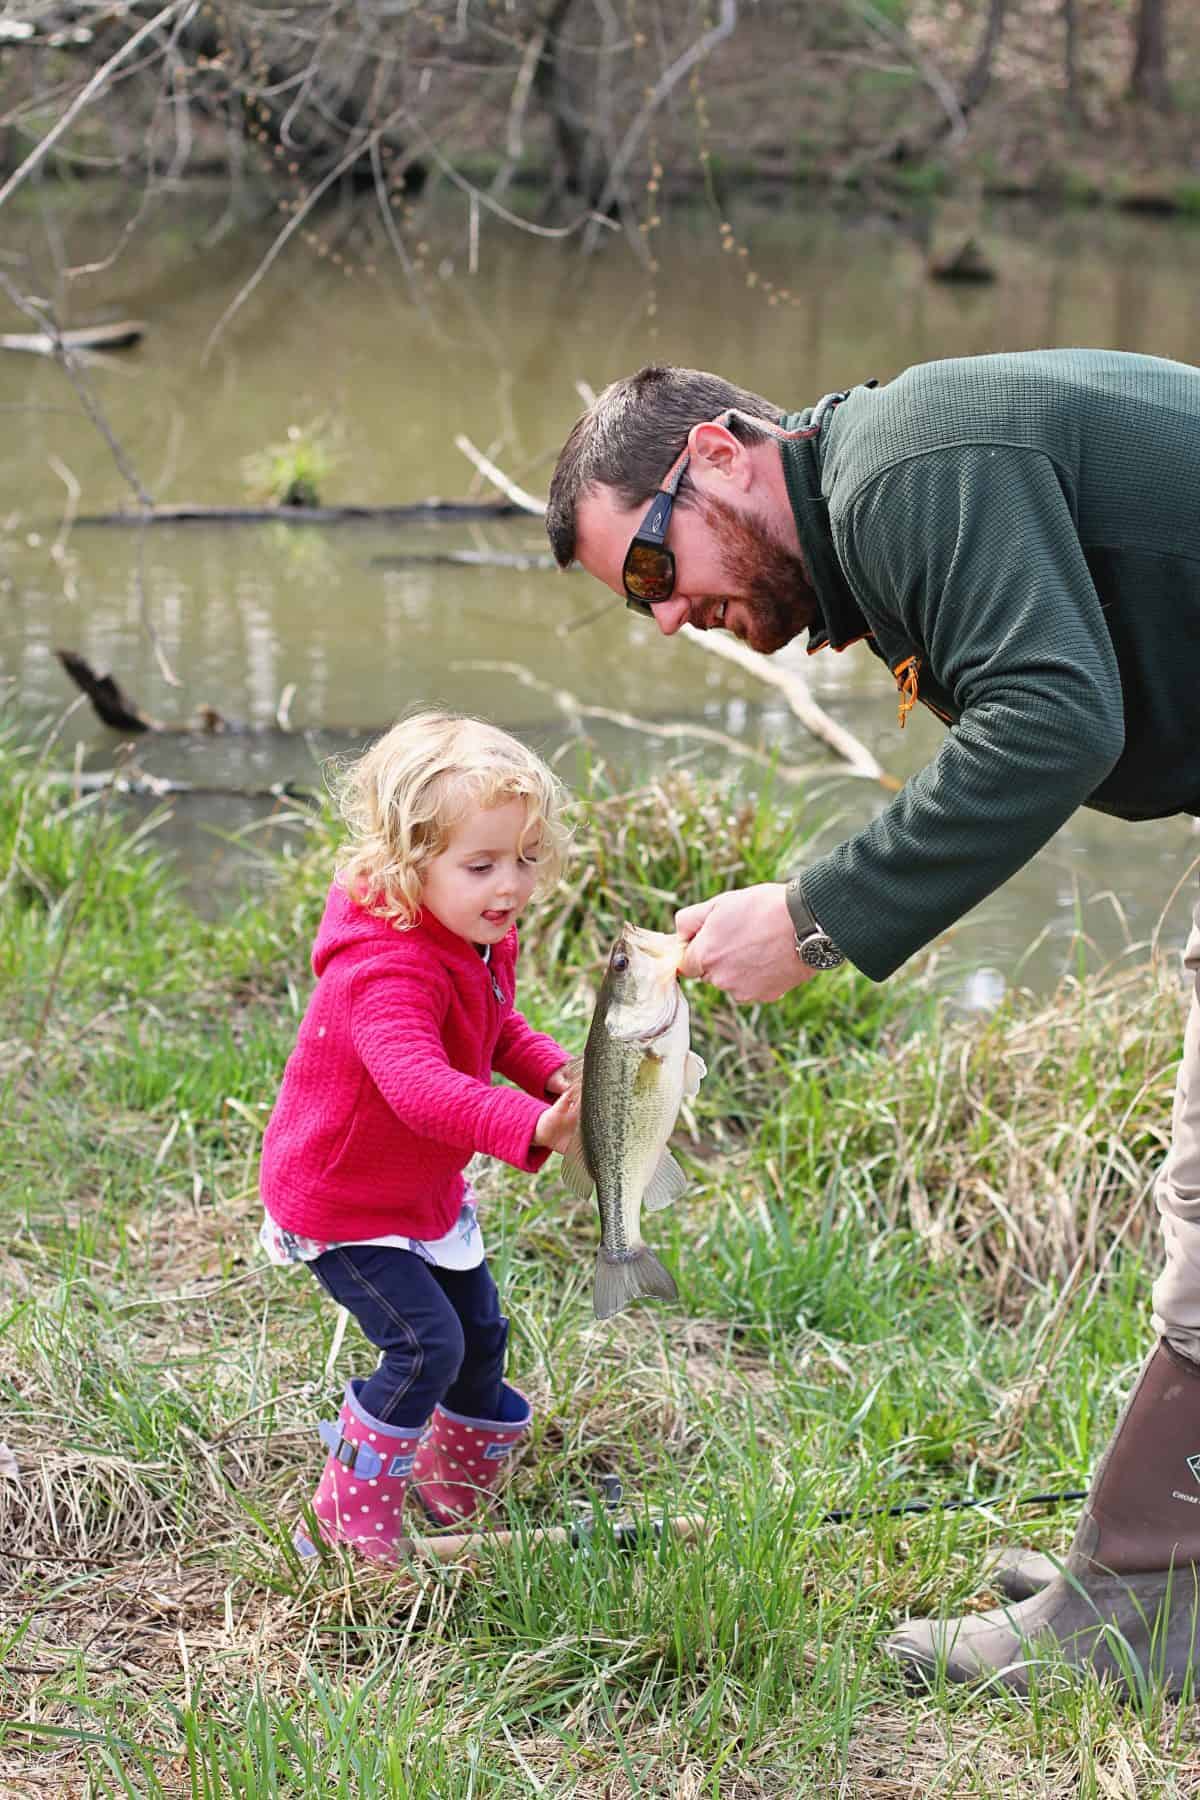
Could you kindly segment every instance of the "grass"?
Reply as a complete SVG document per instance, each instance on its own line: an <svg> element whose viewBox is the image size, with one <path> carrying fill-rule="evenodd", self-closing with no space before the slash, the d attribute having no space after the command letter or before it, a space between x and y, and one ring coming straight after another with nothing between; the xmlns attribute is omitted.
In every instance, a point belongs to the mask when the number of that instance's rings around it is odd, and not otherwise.
<svg viewBox="0 0 1200 1800"><path fill-rule="evenodd" d="M306 957L330 870L330 821L296 820L293 847L231 918L201 922L180 902L149 825L136 835L97 798L59 806L38 786L36 757L0 743L0 1442L0 1793L85 1796L626 1796L1177 1795L1200 1791L1194 1714L1151 1694L1132 1706L1094 1682L1046 1683L1030 1703L948 1691L909 1695L879 1650L899 1616L979 1604L978 1562L1002 1534L1064 1550L1074 1511L1021 1512L1010 1496L1084 1484L1147 1340L1152 1176L1165 1142L1183 1001L1172 971L1139 962L1077 976L1049 997L1015 993L991 1019L957 1018L920 969L881 989L845 971L771 1007L744 1010L693 986L694 1038L711 1072L675 1139L694 1185L648 1232L680 1280L681 1307L640 1309L601 1327L589 1315L596 1219L553 1180L490 1165L481 1176L492 1262L514 1324L510 1369L537 1409L533 1443L504 1500L513 1527L592 1519L588 1547L498 1545L476 1565L383 1574L336 1555L302 1568L289 1536L321 1463L315 1426L365 1359L352 1327L335 1350L335 1313L303 1273L271 1270L255 1255L257 1145L309 986ZM523 1008L574 1048L582 1044L600 966L620 918L664 926L676 901L771 876L803 855L773 800L672 776L641 792L616 794L595 772L570 875L525 933ZM604 1474L619 1473L632 1511L702 1513L706 1534L622 1548L597 1497ZM981 1509L887 1518L881 1508L937 1495L997 1497Z"/></svg>

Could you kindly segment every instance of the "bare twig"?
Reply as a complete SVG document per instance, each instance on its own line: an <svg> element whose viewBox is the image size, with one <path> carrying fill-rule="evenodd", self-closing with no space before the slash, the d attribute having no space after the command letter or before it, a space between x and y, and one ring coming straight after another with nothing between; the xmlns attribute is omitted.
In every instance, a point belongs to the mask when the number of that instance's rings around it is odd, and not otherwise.
<svg viewBox="0 0 1200 1800"><path fill-rule="evenodd" d="M695 740L714 744L727 753L771 771L788 784L800 785L818 775L828 773L821 765L791 765L712 727L685 721L654 724L623 711L585 703L570 691L540 679L522 665L511 661L465 660L452 663L454 669L508 673L526 687L551 697L559 709L570 719L596 719L615 724L626 730L665 741Z"/></svg>
<svg viewBox="0 0 1200 1800"><path fill-rule="evenodd" d="M617 197L627 168L652 116L663 100L683 78L721 42L732 34L737 24L737 0L721 0L721 13L718 22L691 45L659 78L650 91L642 108L631 124L610 164L604 188L583 242L584 251L589 252L595 249L601 224L612 226L612 221L604 217Z"/></svg>
<svg viewBox="0 0 1200 1800"><path fill-rule="evenodd" d="M509 499L529 513L539 516L544 516L547 504L529 493L509 478L463 434L457 434L454 440L455 445L475 466L490 481Z"/></svg>
<svg viewBox="0 0 1200 1800"><path fill-rule="evenodd" d="M874 780L894 792L901 784L885 771L872 754L851 732L831 718L814 699L806 679L797 671L781 665L724 633L699 631L686 624L681 633L700 649L735 663L784 694L792 711L810 733L825 743L848 764L854 774Z"/></svg>
<svg viewBox="0 0 1200 1800"><path fill-rule="evenodd" d="M40 164L95 96L104 89L113 73L139 45L183 9L186 0L171 0L169 4L137 30L96 72L64 114L37 144L0 189L0 208L16 190Z"/></svg>

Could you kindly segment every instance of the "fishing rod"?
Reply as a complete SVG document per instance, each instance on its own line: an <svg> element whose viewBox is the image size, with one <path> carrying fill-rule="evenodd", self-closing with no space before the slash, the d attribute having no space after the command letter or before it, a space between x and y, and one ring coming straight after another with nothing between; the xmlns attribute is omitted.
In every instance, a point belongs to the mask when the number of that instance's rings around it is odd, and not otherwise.
<svg viewBox="0 0 1200 1800"><path fill-rule="evenodd" d="M481 1531L409 1539L408 1549L425 1559L441 1562L455 1560L491 1545L561 1543L577 1549L586 1548L595 1537L596 1519L588 1517L572 1526L551 1526L524 1533L509 1530ZM852 1507L827 1510L815 1522L820 1526L866 1521L870 1519L958 1511L1008 1503L1018 1506L1055 1506L1087 1498L1085 1489L1011 1496L1003 1494L931 1500L917 1499L862 1511ZM687 1540L705 1535L710 1524L703 1516L684 1514L647 1521L634 1519L612 1520L612 1539L617 1548L634 1549L669 1535ZM623 1485L618 1475L602 1475L604 1515L610 1519L623 1500Z"/></svg>

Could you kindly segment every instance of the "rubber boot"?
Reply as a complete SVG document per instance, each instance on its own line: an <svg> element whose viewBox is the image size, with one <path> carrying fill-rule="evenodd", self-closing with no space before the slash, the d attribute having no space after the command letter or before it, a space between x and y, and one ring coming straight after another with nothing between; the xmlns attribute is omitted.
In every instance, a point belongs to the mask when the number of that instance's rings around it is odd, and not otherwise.
<svg viewBox="0 0 1200 1800"><path fill-rule="evenodd" d="M942 1673L948 1681L991 1681L1027 1693L1033 1672L1066 1666L1108 1677L1131 1692L1148 1682L1175 1696L1200 1672L1200 1368L1162 1341L1148 1358L1094 1479L1077 1532L1063 1564L1042 1589L1021 1603L954 1620L905 1620L885 1646L909 1676L926 1681Z"/></svg>
<svg viewBox="0 0 1200 1800"><path fill-rule="evenodd" d="M1001 1547L985 1559L980 1572L983 1582L1001 1592L1010 1601L1022 1601L1041 1591L1060 1571L1062 1563L1045 1554L1025 1547L1011 1545Z"/></svg>
<svg viewBox="0 0 1200 1800"><path fill-rule="evenodd" d="M484 1420L466 1417L436 1406L427 1433L418 1450L412 1474L414 1492L432 1522L449 1527L471 1521L491 1503L500 1486L509 1459L530 1428L533 1413L527 1398L506 1383L501 1388L500 1420Z"/></svg>
<svg viewBox="0 0 1200 1800"><path fill-rule="evenodd" d="M322 1421L319 1433L330 1453L311 1504L321 1537L327 1544L345 1543L373 1561L395 1566L401 1559L403 1539L402 1518L406 1491L419 1441L426 1427L398 1428L379 1421L366 1412L357 1398L363 1380L350 1380L337 1422ZM306 1526L297 1526L293 1539L302 1557L317 1553Z"/></svg>

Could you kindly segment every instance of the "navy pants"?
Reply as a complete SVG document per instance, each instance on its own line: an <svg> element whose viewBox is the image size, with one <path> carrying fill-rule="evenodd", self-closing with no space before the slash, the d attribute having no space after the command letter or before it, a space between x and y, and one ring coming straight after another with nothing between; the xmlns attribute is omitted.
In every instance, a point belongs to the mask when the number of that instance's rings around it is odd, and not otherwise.
<svg viewBox="0 0 1200 1800"><path fill-rule="evenodd" d="M387 1246L350 1244L331 1249L307 1265L328 1293L355 1318L366 1337L381 1353L377 1369L363 1384L358 1397L364 1409L380 1422L406 1428L423 1425L439 1402L465 1417L494 1421L499 1415L508 1321L500 1312L498 1292L486 1262L464 1271L435 1267L413 1252Z"/></svg>

